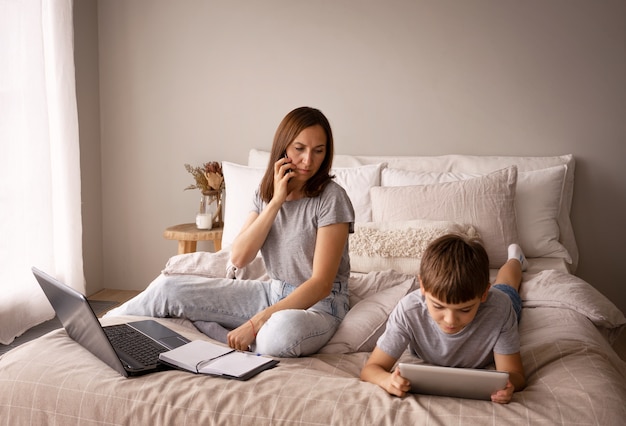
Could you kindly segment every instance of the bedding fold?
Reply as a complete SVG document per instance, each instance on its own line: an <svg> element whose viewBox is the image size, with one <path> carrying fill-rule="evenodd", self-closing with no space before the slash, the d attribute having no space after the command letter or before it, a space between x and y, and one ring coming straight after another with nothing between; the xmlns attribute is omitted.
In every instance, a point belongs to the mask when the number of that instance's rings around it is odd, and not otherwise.
<svg viewBox="0 0 626 426"><path fill-rule="evenodd" d="M558 270L546 270L535 274L525 274L520 290L524 308L548 307L557 308L563 308L573 310L587 317L594 325L606 329L609 341L612 345L626 325L626 317L613 303L590 284L575 276Z"/></svg>

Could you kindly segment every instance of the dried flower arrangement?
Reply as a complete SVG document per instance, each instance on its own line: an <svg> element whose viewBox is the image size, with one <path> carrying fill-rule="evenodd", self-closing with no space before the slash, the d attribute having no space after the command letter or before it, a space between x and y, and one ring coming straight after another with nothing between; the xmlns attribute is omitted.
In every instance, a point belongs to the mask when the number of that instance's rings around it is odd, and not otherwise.
<svg viewBox="0 0 626 426"><path fill-rule="evenodd" d="M195 189L200 189L204 193L221 190L224 188L224 179L221 164L218 162L209 162L196 167L193 167L188 164L184 165L186 170L195 178L195 184L187 186L184 190Z"/></svg>
<svg viewBox="0 0 626 426"><path fill-rule="evenodd" d="M223 227L221 194L224 187L224 180L222 168L220 162L209 162L196 167L186 164L184 165L186 170L194 177L195 183L185 188L185 190L194 189L199 189L202 193L199 212L203 216L209 212L209 206L214 203L216 208L211 219L212 224L209 227L208 224L198 225L198 219L196 219L196 223L199 229L210 229L213 227Z"/></svg>

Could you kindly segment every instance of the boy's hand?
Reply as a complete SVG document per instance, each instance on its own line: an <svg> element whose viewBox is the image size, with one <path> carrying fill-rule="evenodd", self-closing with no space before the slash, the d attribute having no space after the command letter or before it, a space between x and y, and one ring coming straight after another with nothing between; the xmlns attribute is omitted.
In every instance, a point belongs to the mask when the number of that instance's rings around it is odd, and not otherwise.
<svg viewBox="0 0 626 426"><path fill-rule="evenodd" d="M391 371L397 360L384 352L380 348L375 347L372 353L361 371L361 379L378 385L390 394L401 397L405 396L410 387L410 382L402 376L399 368Z"/></svg>
<svg viewBox="0 0 626 426"><path fill-rule="evenodd" d="M505 404L509 403L515 390L513 385L509 379L505 388L501 390L494 392L491 396L491 401L498 403Z"/></svg>
<svg viewBox="0 0 626 426"><path fill-rule="evenodd" d="M525 375L520 353L519 352L512 354L499 354L494 351L494 357L496 370L501 371L509 372L509 380L506 387L502 390L495 392L491 395L491 399L493 402L505 404L510 402L511 399L514 392L524 389L526 382Z"/></svg>
<svg viewBox="0 0 626 426"><path fill-rule="evenodd" d="M404 397L410 389L410 383L408 380L401 376L399 368L396 368L387 378L381 385L389 394L401 397Z"/></svg>

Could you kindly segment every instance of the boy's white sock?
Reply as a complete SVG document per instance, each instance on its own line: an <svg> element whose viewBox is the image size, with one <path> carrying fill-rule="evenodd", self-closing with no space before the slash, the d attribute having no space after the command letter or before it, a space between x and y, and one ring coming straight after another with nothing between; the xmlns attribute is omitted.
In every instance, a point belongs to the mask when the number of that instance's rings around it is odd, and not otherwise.
<svg viewBox="0 0 626 426"><path fill-rule="evenodd" d="M522 271L526 271L528 267L528 262L523 253L521 247L517 244L512 244L508 246L508 259L515 259L519 261L522 267Z"/></svg>

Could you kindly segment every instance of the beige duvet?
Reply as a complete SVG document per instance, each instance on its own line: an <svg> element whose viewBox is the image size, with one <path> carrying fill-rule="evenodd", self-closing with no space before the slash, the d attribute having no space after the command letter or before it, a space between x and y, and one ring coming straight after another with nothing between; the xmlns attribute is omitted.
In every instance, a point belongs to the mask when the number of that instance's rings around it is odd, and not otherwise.
<svg viewBox="0 0 626 426"><path fill-rule="evenodd" d="M323 354L297 359L282 359L279 365L245 382L241 382L177 371L166 371L135 378L123 378L69 338L63 330L58 330L11 351L0 358L0 424L5 425L209 425L406 425L410 424L439 425L521 424L536 425L623 425L626 420L626 363L620 360L609 344L626 322L623 314L587 283L563 272L546 271L526 276L522 294L525 303L521 322L522 356L528 379L528 388L515 394L510 405L501 405L489 402L411 394L404 398L392 397L377 386L359 381L359 372L368 355L367 351L348 353L356 342L336 341ZM383 317L388 309L385 303L373 296L405 287L393 297L398 297L410 290L406 277L389 271L375 274L372 280L354 280L354 305L366 302L364 310L354 309L355 315L345 320L346 326L338 338L349 339L364 331L364 318ZM161 319L164 323L191 339L208 339L184 319ZM381 330L370 330L367 339L357 343L367 350ZM108 324L138 319L134 317L112 317L102 321ZM381 286L382 280L387 278L393 282ZM411 360L406 353L401 360Z"/></svg>

